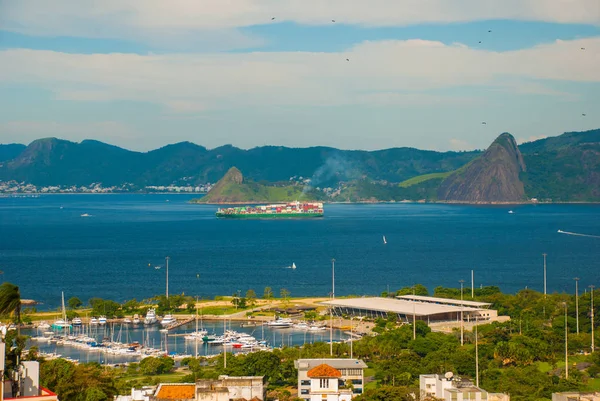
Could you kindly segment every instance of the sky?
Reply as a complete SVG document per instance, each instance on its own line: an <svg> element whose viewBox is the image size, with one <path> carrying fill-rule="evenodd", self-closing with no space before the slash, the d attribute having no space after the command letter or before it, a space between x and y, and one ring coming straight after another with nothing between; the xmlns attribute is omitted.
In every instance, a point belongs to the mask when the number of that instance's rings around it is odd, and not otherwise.
<svg viewBox="0 0 600 401"><path fill-rule="evenodd" d="M520 143L566 132L600 128L600 0L102 0L0 0L0 143L29 143L37 138L54 137L75 141L94 139L134 150L145 151L186 140L211 148L229 144L246 149L266 145L298 147L318 146L371 150L405 146L442 151L484 149L502 132L511 132Z"/></svg>

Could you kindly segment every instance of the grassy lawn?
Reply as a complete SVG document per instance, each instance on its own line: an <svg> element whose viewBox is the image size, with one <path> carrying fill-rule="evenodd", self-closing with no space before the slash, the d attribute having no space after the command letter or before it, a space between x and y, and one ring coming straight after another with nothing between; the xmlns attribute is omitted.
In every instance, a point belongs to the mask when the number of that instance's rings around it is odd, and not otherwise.
<svg viewBox="0 0 600 401"><path fill-rule="evenodd" d="M244 309L236 308L233 306L206 306L208 307L203 307L201 311L201 314L206 315L228 315L243 311L248 309L250 308Z"/></svg>
<svg viewBox="0 0 600 401"><path fill-rule="evenodd" d="M441 178L445 178L451 174L453 172L444 172L440 173L434 173L417 176L404 181L399 184L400 187L404 187L404 188L412 186L433 179Z"/></svg>

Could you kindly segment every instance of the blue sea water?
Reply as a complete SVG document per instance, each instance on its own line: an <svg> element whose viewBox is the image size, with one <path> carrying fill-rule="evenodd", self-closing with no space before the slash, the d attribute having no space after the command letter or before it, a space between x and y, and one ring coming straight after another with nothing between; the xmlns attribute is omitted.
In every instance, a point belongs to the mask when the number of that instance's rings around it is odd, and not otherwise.
<svg viewBox="0 0 600 401"><path fill-rule="evenodd" d="M0 198L0 268L4 273L2 279L20 285L22 297L43 302L41 309L58 307L62 290L66 298L77 296L86 301L93 296L116 300L145 299L165 291L164 257L169 256L170 293L182 293L206 298L254 289L260 296L267 285L277 294L284 287L294 296L327 296L331 290L331 259L335 257L335 294L377 294L421 282L432 291L436 285L459 287L458 280L464 279L469 287L471 270L475 270L475 285L497 285L505 292L515 292L526 287L543 290L543 253L547 252L548 292L574 291L573 276L581 277L580 288L599 284L600 238L585 237L560 234L557 229L600 236L600 205L550 205L484 206L416 204L325 205L326 218L310 220L219 220L214 217L216 206L188 204L189 195L49 195L36 198ZM297 270L285 268L296 263Z"/></svg>

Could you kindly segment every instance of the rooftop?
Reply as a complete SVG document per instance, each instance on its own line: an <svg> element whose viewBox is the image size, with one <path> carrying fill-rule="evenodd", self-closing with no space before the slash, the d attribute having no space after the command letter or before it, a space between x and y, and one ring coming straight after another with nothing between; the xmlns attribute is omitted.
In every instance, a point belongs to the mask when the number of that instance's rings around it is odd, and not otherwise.
<svg viewBox="0 0 600 401"><path fill-rule="evenodd" d="M340 378L342 375L340 371L326 364L322 364L313 368L307 372L307 376L311 378Z"/></svg>
<svg viewBox="0 0 600 401"><path fill-rule="evenodd" d="M196 388L195 384L161 384L155 396L156 399L171 400L178 400L195 399L195 392Z"/></svg>
<svg viewBox="0 0 600 401"><path fill-rule="evenodd" d="M425 302L442 304L453 305L461 305L473 307L478 308L486 308L492 305L489 303L473 301L452 299L436 297L425 296L417 295L405 295L396 297L399 299L413 300Z"/></svg>
<svg viewBox="0 0 600 401"><path fill-rule="evenodd" d="M346 369L355 368L366 369L367 365L361 360L355 359L344 359L327 358L323 359L299 359L293 362L296 368L302 370L309 370L322 364L326 364L336 369Z"/></svg>
<svg viewBox="0 0 600 401"><path fill-rule="evenodd" d="M426 316L447 313L454 313L462 311L466 312L473 311L478 311L483 309L466 306L459 306L427 302L413 301L405 299L399 299L376 297L365 297L363 298L339 299L322 302L323 304L344 307L385 312L390 312L407 315Z"/></svg>

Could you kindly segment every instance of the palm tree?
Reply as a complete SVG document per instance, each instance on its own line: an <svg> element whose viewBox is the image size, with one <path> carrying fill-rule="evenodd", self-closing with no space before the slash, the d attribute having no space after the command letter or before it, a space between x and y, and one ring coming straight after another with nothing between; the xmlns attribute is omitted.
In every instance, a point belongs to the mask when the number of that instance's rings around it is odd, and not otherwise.
<svg viewBox="0 0 600 401"><path fill-rule="evenodd" d="M21 299L19 287L11 283L5 282L0 287L0 315L8 315L13 314L15 323L21 323Z"/></svg>

